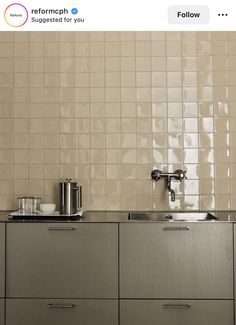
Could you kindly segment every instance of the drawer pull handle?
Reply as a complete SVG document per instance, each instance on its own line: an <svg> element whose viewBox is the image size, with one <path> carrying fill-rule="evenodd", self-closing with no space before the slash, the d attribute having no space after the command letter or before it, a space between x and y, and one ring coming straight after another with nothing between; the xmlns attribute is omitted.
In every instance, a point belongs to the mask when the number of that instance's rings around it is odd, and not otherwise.
<svg viewBox="0 0 236 325"><path fill-rule="evenodd" d="M76 230L76 227L62 227L57 226L53 227L48 227L48 230L51 231L71 231Z"/></svg>
<svg viewBox="0 0 236 325"><path fill-rule="evenodd" d="M192 305L186 304L164 304L161 306L165 309L189 309L191 306Z"/></svg>
<svg viewBox="0 0 236 325"><path fill-rule="evenodd" d="M162 230L165 231L186 231L190 230L190 227L185 226L183 227L169 227L166 226L162 227Z"/></svg>
<svg viewBox="0 0 236 325"><path fill-rule="evenodd" d="M74 308L77 306L74 304L48 304L48 308L54 309L52 308L54 308L57 309L55 308L68 309Z"/></svg>

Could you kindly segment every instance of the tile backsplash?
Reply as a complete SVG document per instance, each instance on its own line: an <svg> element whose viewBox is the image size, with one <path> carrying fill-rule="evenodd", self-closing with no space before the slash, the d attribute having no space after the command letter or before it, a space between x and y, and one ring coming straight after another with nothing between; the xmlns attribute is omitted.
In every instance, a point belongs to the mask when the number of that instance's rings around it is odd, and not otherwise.
<svg viewBox="0 0 236 325"><path fill-rule="evenodd" d="M221 210L236 209L236 32L0 32L0 209L16 208L17 197L25 195L41 196L45 202L58 201L58 181L69 177L79 181L84 190L84 210L139 210L192 209ZM176 202L171 202L163 179L155 184L149 179L153 167L169 172L179 168L186 170L188 179L182 183L172 182L176 192Z"/></svg>

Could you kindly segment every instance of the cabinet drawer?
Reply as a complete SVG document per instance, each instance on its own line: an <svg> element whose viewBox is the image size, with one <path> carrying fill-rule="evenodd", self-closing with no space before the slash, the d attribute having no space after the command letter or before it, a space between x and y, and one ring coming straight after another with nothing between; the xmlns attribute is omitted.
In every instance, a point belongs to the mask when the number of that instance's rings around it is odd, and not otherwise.
<svg viewBox="0 0 236 325"><path fill-rule="evenodd" d="M115 224L95 224L63 223L29 224L7 224L7 231L7 297L62 298L117 298L118 290L118 226Z"/></svg>
<svg viewBox="0 0 236 325"><path fill-rule="evenodd" d="M120 320L120 325L129 325L133 324L138 325L169 325L171 324L178 325L233 325L233 301L229 300L220 301L218 300L176 300L172 301L156 300L122 300L120 306L121 313Z"/></svg>
<svg viewBox="0 0 236 325"><path fill-rule="evenodd" d="M143 223L121 224L120 229L120 274L121 298L133 298L186 299L233 299L233 233L232 224L220 223L160 223L156 224L152 223L147 224Z"/></svg>
<svg viewBox="0 0 236 325"><path fill-rule="evenodd" d="M4 223L0 223L0 296L1 298L5 296L5 225Z"/></svg>
<svg viewBox="0 0 236 325"><path fill-rule="evenodd" d="M64 324L73 325L118 325L118 302L115 300L63 300L59 299L55 300L37 299L9 299L6 303L6 325L27 325L31 324L36 325L66 325Z"/></svg>

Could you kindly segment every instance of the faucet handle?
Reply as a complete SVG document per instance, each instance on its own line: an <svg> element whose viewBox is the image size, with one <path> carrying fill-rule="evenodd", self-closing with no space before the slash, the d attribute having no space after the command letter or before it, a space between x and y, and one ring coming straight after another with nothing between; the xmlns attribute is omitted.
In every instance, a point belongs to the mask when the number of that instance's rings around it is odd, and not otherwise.
<svg viewBox="0 0 236 325"><path fill-rule="evenodd" d="M151 173L151 178L157 182L161 177L162 173L163 172L157 169L154 169Z"/></svg>
<svg viewBox="0 0 236 325"><path fill-rule="evenodd" d="M181 182L183 181L181 180L187 179L186 175L186 171L180 170L182 169L179 169L175 171L174 174L176 175L175 178L176 179L180 181Z"/></svg>

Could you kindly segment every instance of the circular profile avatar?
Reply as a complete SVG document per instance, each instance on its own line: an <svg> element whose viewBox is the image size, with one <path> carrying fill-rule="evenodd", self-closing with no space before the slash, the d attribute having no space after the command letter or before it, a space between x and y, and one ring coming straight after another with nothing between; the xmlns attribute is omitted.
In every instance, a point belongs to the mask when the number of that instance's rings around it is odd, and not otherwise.
<svg viewBox="0 0 236 325"><path fill-rule="evenodd" d="M5 9L4 16L6 22L9 26L14 27L20 27L24 25L27 22L28 18L28 12L26 8L26 7L19 3L12 3Z"/></svg>

